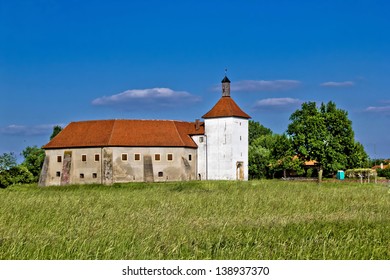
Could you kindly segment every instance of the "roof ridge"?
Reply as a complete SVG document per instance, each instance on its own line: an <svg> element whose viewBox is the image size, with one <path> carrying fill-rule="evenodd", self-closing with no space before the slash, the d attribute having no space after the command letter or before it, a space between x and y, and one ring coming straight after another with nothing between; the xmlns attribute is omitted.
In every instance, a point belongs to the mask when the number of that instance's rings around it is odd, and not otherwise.
<svg viewBox="0 0 390 280"><path fill-rule="evenodd" d="M108 145L112 144L111 143L112 137L113 137L115 124L118 122L117 121L115 118L113 121L113 124L111 128L110 136L108 140Z"/></svg>
<svg viewBox="0 0 390 280"><path fill-rule="evenodd" d="M177 134L178 135L180 140L183 145L185 145L185 144L182 138L180 133L179 132L175 121L172 121L174 124L175 129Z"/></svg>

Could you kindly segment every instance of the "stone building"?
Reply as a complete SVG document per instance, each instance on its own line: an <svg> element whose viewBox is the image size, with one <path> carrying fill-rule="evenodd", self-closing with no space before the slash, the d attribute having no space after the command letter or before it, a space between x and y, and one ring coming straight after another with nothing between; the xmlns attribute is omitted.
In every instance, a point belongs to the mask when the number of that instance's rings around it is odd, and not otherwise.
<svg viewBox="0 0 390 280"><path fill-rule="evenodd" d="M92 183L109 184L123 182L144 182L199 180L248 180L248 120L250 116L243 112L230 96L230 82L226 75L222 81L222 96L212 109L203 116L204 122L197 121L191 122L164 120L101 120L73 122L64 128L59 134L43 147L46 155L39 182L40 186Z"/></svg>

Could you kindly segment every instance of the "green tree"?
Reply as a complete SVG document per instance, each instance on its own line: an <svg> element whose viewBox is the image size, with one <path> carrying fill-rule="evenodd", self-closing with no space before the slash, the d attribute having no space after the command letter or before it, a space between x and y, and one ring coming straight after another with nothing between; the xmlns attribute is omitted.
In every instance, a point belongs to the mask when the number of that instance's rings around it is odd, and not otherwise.
<svg viewBox="0 0 390 280"><path fill-rule="evenodd" d="M270 159L271 165L271 169L274 178L275 173L279 172L283 172L283 177L287 177L287 170L293 170L299 175L303 174L304 170L302 166L303 166L303 161L296 157L293 148L292 144L292 140L285 134L280 135L276 135L274 144L271 150Z"/></svg>
<svg viewBox="0 0 390 280"><path fill-rule="evenodd" d="M38 181L39 177L41 171L45 156L45 154L44 150L39 148L36 146L31 146L33 147L27 146L22 152L23 157L24 155L24 160L22 164L24 166L30 171L33 176L35 181Z"/></svg>
<svg viewBox="0 0 390 280"><path fill-rule="evenodd" d="M357 145L354 139L354 133L352 129L352 123L348 118L348 112L336 108L336 104L332 101L327 104L322 103L319 109L314 102L302 103L302 107L293 113L290 118L291 122L288 127L287 132L291 138L293 150L299 158L306 161L313 160L317 161L318 177L319 182L321 182L324 170L327 175L332 175L339 169L354 168L354 165L359 163L359 160L352 160L351 157L355 154L360 154L355 158L364 157L364 154L360 150L362 146Z"/></svg>
<svg viewBox="0 0 390 280"><path fill-rule="evenodd" d="M53 131L50 137L50 140L52 140L55 136L61 132L63 128L61 126L57 125L53 127Z"/></svg>
<svg viewBox="0 0 390 280"><path fill-rule="evenodd" d="M34 177L32 173L26 167L22 165L17 165L19 166L14 166L9 169L4 171L0 173L0 188L6 188L9 186L17 184L28 184L34 182Z"/></svg>
<svg viewBox="0 0 390 280"><path fill-rule="evenodd" d="M253 179L256 178L260 179L261 178L267 178L272 177L271 170L271 152L276 140L277 134L265 134L267 135L262 135L255 139L249 147L248 154L249 169L248 167L249 177Z"/></svg>
<svg viewBox="0 0 390 280"><path fill-rule="evenodd" d="M350 168L356 168L360 167L363 168L367 168L371 167L371 164L368 156L364 149L363 145L359 142L355 142L353 150L351 154L348 158L348 161Z"/></svg>
<svg viewBox="0 0 390 280"><path fill-rule="evenodd" d="M249 122L248 135L249 145L251 145L254 140L263 135L267 135L272 134L272 130L268 128L265 127L258 122L251 120Z"/></svg>
<svg viewBox="0 0 390 280"><path fill-rule="evenodd" d="M390 167L388 167L384 169L377 169L378 176L383 177L387 178L385 179L390 179Z"/></svg>
<svg viewBox="0 0 390 280"><path fill-rule="evenodd" d="M7 170L8 170L13 167L17 165L17 161L16 157L14 153L10 152L11 153L4 153L1 155L0 156L0 172Z"/></svg>
<svg viewBox="0 0 390 280"><path fill-rule="evenodd" d="M253 179L256 178L265 178L269 176L269 166L270 150L273 141L272 136L272 131L268 128L265 127L258 122L250 120L249 123L249 138L248 161L249 165L248 169L249 177Z"/></svg>
<svg viewBox="0 0 390 280"><path fill-rule="evenodd" d="M249 178L254 179L266 178L268 176L269 170L269 166L270 150L264 147L263 147L258 143L253 143L253 144L249 146L248 153L248 160L249 164L248 171Z"/></svg>

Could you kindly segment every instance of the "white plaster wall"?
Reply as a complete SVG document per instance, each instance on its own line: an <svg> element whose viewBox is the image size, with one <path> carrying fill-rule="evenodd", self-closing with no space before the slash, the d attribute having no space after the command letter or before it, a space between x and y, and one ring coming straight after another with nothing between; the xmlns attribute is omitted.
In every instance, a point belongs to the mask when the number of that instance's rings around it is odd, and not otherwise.
<svg viewBox="0 0 390 280"><path fill-rule="evenodd" d="M196 172L198 181L199 180L206 180L207 178L207 137L204 135L196 135L192 136L192 138L197 145L198 146L197 153L197 170Z"/></svg>
<svg viewBox="0 0 390 280"><path fill-rule="evenodd" d="M236 170L237 162L243 162L244 166L244 180L248 180L248 120L240 118L230 117L226 117L224 118L219 118L205 119L205 133L207 137L207 171L208 179L213 180L237 180Z"/></svg>
<svg viewBox="0 0 390 280"><path fill-rule="evenodd" d="M233 150L232 159L233 167L236 175L237 169L237 165L236 167L237 162L243 162L244 166L244 180L248 180L248 119L234 118L233 121L232 142Z"/></svg>

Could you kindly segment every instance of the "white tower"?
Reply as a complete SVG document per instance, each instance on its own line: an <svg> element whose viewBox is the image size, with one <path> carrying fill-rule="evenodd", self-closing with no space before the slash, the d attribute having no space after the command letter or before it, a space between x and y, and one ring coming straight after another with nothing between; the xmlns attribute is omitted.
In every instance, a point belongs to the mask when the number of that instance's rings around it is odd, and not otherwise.
<svg viewBox="0 0 390 280"><path fill-rule="evenodd" d="M206 177L210 180L248 180L248 120L250 116L243 112L230 96L230 81L226 75L222 81L222 96L213 108L202 117L205 121L205 134L207 141Z"/></svg>

